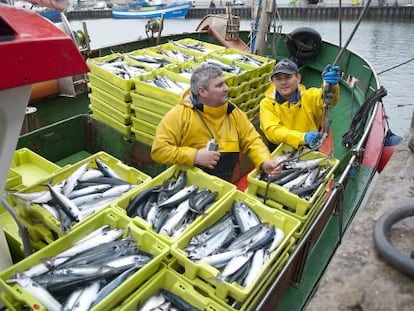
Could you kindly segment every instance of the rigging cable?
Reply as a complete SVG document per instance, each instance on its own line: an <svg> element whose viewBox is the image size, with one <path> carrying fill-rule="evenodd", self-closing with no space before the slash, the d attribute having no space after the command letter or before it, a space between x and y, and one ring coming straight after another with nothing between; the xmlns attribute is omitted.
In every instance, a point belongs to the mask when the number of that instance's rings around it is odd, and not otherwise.
<svg viewBox="0 0 414 311"><path fill-rule="evenodd" d="M412 61L414 61L414 57L410 59L399 64L382 71L376 74L379 75L380 75L384 73L392 70L409 63Z"/></svg>

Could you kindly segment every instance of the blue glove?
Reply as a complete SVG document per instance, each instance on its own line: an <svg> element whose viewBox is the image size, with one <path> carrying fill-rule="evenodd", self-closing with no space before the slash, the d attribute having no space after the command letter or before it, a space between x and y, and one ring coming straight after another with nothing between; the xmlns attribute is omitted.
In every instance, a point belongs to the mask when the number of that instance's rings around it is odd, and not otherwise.
<svg viewBox="0 0 414 311"><path fill-rule="evenodd" d="M322 135L320 132L316 131L310 131L305 134L305 142L310 148L314 148L318 143L322 137Z"/></svg>
<svg viewBox="0 0 414 311"><path fill-rule="evenodd" d="M338 66L334 66L332 67L329 63L325 68L323 72L322 71L322 76L324 81L329 84L334 85L338 84L340 77L340 67Z"/></svg>

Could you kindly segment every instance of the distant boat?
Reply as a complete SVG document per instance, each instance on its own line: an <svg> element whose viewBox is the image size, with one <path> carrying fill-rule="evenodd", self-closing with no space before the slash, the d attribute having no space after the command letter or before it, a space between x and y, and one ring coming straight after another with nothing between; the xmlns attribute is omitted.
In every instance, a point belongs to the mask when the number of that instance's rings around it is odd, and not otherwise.
<svg viewBox="0 0 414 311"><path fill-rule="evenodd" d="M116 19L128 19L151 18L155 18L164 16L164 18L185 18L193 2L189 1L190 2L178 3L167 4L153 5L149 5L139 6L127 8L112 8L112 17Z"/></svg>

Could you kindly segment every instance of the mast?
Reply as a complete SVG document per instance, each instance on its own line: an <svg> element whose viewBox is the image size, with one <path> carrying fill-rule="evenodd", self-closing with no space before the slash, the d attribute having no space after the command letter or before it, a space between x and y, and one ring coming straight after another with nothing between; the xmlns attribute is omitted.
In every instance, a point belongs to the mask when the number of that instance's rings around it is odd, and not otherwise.
<svg viewBox="0 0 414 311"><path fill-rule="evenodd" d="M256 16L256 24L257 28L253 30L254 41L252 41L252 46L251 50L254 54L261 55L266 55L267 45L267 32L270 27L270 24L272 19L272 15L273 9L276 9L275 1L269 0L259 0L258 5L257 13L260 16ZM255 37L255 30L258 32Z"/></svg>

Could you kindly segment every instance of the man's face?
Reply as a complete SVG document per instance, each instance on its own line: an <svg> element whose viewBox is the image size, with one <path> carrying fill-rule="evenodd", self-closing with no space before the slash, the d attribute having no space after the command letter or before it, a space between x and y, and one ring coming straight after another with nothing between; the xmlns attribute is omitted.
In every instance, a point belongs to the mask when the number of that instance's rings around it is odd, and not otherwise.
<svg viewBox="0 0 414 311"><path fill-rule="evenodd" d="M301 75L299 74L292 74L278 73L272 77L272 81L276 86L277 90L284 98L288 99L292 97L295 93L299 83L300 83L301 79Z"/></svg>
<svg viewBox="0 0 414 311"><path fill-rule="evenodd" d="M199 98L202 103L207 105L216 107L222 105L227 102L228 98L228 93L229 89L225 82L225 78L222 76L210 80L208 90L201 87L199 89Z"/></svg>

